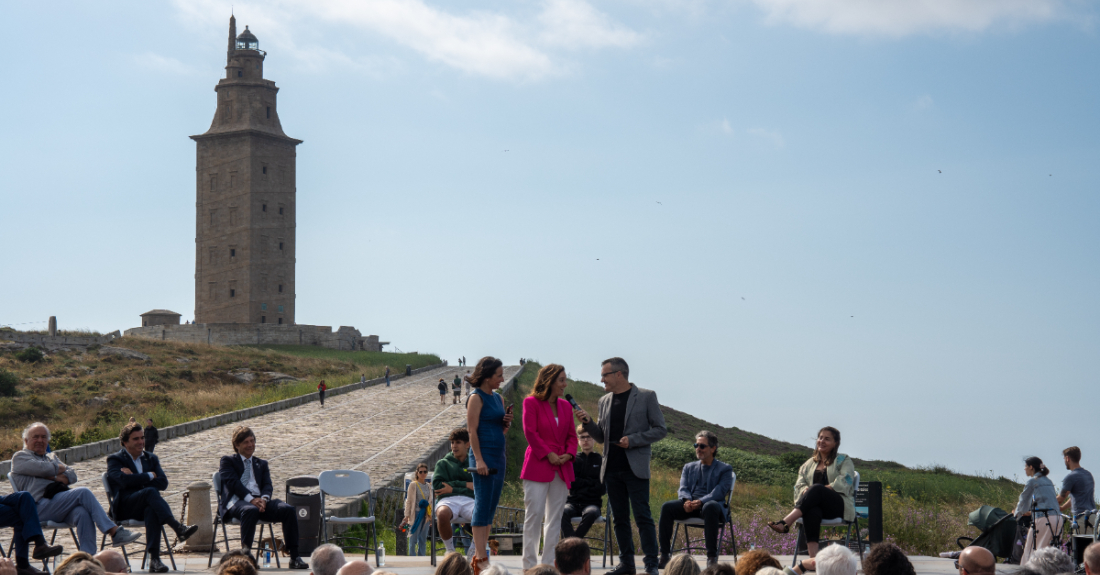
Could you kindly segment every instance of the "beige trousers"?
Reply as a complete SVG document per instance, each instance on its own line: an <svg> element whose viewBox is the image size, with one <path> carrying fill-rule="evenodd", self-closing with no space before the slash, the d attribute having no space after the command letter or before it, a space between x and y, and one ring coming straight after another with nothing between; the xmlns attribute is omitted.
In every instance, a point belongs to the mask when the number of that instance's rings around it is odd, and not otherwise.
<svg viewBox="0 0 1100 575"><path fill-rule="evenodd" d="M541 564L554 565L555 555L554 549L559 541L562 516L569 490L559 474L555 474L554 479L550 482L523 481L524 488L525 518L523 530L523 552L522 563L524 571L537 565L540 535L543 540L543 549L541 559Z"/></svg>
<svg viewBox="0 0 1100 575"><path fill-rule="evenodd" d="M1033 518L1033 525L1028 534L1021 559L1021 565L1026 564L1034 550L1043 548L1049 546L1053 537L1053 534L1060 533L1063 526L1063 519L1059 513L1058 515L1049 517L1039 516Z"/></svg>

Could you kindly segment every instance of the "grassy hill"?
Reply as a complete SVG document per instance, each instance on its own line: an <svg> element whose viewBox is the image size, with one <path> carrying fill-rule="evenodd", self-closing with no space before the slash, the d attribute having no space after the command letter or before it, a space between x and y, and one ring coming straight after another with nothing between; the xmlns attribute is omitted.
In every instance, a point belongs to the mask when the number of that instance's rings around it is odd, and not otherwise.
<svg viewBox="0 0 1100 575"><path fill-rule="evenodd" d="M33 421L45 421L51 428L54 449L115 437L128 417L152 417L158 426L166 426L312 392L322 378L330 388L381 376L387 364L400 374L407 363L417 368L441 362L436 355L333 350L311 346L228 347L177 343L124 337L111 344L150 356L148 361L112 355L100 355L96 348L87 352L65 351L47 355L34 362L29 355L0 350L0 383L14 384L0 389L0 458L7 458L21 447L20 430ZM299 381L287 380L268 373L286 374ZM253 378L243 383L245 369Z"/></svg>
<svg viewBox="0 0 1100 575"><path fill-rule="evenodd" d="M733 466L737 479L732 501L735 536L739 549L763 548L775 553L791 554L796 536L774 534L765 524L786 515L793 503L793 486L798 467L811 453L807 447L780 441L735 428L726 428L662 405L669 436L653 445L653 456L650 505L656 521L662 503L675 498L682 466L695 458L691 444L697 431L707 429L719 435L719 458ZM933 555L941 551L957 549L954 538L963 535L975 536L976 530L966 525L967 514L984 503L1011 510L1023 486L1003 478L996 479L958 474L945 468L913 469L895 462L862 460L853 452L862 481L882 481L884 489L884 529L886 540L895 542L911 554ZM522 482L518 478L527 444L518 423L510 430L508 438L508 467L502 505L523 508ZM567 391L590 413L596 413L596 400L605 393L602 386L570 379ZM522 415L521 402L533 386L539 365L532 363L520 378L509 399L515 403L517 422Z"/></svg>

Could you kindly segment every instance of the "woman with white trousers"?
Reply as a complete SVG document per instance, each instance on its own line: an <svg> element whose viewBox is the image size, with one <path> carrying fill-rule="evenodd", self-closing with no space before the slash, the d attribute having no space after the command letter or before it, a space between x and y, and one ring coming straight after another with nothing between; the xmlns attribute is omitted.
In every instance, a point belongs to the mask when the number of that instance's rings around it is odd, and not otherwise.
<svg viewBox="0 0 1100 575"><path fill-rule="evenodd" d="M572 407L562 396L567 385L564 366L550 363L540 370L530 396L523 401L522 423L524 435L528 443L521 474L524 488L525 516L523 538L523 570L530 569L538 563L540 534L543 540L541 564L554 565L554 549L559 540L562 514L574 476L572 463L578 446L578 439L574 424Z"/></svg>

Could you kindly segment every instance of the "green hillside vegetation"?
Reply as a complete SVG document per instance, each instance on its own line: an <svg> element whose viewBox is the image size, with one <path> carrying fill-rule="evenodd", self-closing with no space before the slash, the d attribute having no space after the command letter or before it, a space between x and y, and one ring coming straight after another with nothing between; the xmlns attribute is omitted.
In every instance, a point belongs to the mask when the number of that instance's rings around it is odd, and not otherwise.
<svg viewBox="0 0 1100 575"><path fill-rule="evenodd" d="M14 451L22 448L20 433L32 421L45 421L51 428L54 450L114 437L130 416L140 419L150 417L161 427L314 392L321 378L332 388L359 381L361 376L371 379L384 375L384 365L390 365L394 373L403 373L406 363L415 368L441 363L435 355L333 350L309 346L230 347L180 343L122 337L111 344L150 356L148 361L112 355L99 355L96 348L87 352L69 351L47 354L0 350L0 458L9 458ZM246 384L233 375L249 369L254 379ZM289 375L301 381L281 381L267 372Z"/></svg>
<svg viewBox="0 0 1100 575"><path fill-rule="evenodd" d="M734 520L734 535L741 550L757 547L781 554L793 553L795 534L779 535L767 528L766 523L786 515L793 503L793 486L798 468L812 453L808 447L775 440L736 428L724 428L671 408L662 406L670 435L653 446L653 473L651 481L651 508L656 522L663 502L676 498L682 466L695 458L692 445L696 432L706 428L719 436L719 458L733 466L737 479L732 501ZM884 488L883 514L885 539L896 543L910 554L935 555L942 551L958 549L953 539L963 535L975 536L978 531L966 525L967 514L984 503L1012 510L1022 486L1007 479L980 477L955 473L945 468L913 469L894 462L863 460L853 453L862 481L881 481ZM520 425L522 398L528 396L540 365L533 363L527 367L507 401L515 402L516 423L508 434L508 467L502 505L523 508L522 482L518 479L526 444ZM602 385L570 380L567 390L589 414L595 414L597 401L604 393Z"/></svg>

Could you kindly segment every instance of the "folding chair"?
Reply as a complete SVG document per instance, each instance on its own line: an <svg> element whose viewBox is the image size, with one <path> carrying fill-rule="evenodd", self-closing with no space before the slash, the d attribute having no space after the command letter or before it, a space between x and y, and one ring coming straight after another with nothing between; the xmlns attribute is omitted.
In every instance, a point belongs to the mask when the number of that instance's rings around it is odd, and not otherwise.
<svg viewBox="0 0 1100 575"><path fill-rule="evenodd" d="M73 539L75 545L80 546L75 531L75 526L64 522L44 521L40 521L40 527L44 533L47 529L52 529L52 534L50 540L50 545L53 545L56 538L57 529L68 529ZM0 553L3 553L4 557L10 557L14 547L15 536L13 531L13 536L7 552L3 552L2 542L0 545ZM8 478L12 487L13 493L19 491L16 486L10 474L9 473ZM48 563L49 559L43 559L43 570L48 571ZM56 556L54 559L56 565Z"/></svg>
<svg viewBox="0 0 1100 575"><path fill-rule="evenodd" d="M859 518L868 516L865 510L862 514L858 509L854 521L846 521L842 518L823 519L821 523L821 527L846 527L846 533L844 543L849 549L853 526L854 526L860 559L862 562L863 556L863 547L862 536L860 535ZM794 556L792 560L792 568L797 564L797 559L800 548L806 544L802 519L801 517L796 521L798 529L798 536ZM853 496L859 490L860 480L860 474L856 471L855 478L855 484L853 492Z"/></svg>
<svg viewBox="0 0 1100 575"><path fill-rule="evenodd" d="M318 478L321 497L322 521L322 530L325 544L328 542L328 523L339 525L370 525L376 558L376 566L381 567L377 552L377 530L373 508L373 498L371 494L371 482L369 476L364 472L352 470L329 470L321 473ZM325 501L326 495L337 497L359 497L366 494L369 517L344 517L328 516ZM365 536L362 540L362 547L364 551L364 560L368 560L368 554L372 549L368 544L368 540ZM333 535L333 541L346 540L361 541L348 536L339 536Z"/></svg>
<svg viewBox="0 0 1100 575"><path fill-rule="evenodd" d="M101 476L102 483L109 502L108 511L109 518L118 525L129 528L145 530L145 521L133 519L120 520L112 515L111 512L116 494L111 487L107 474L105 471ZM163 524L160 528L161 534L164 540L164 544L168 552L172 570L178 570L174 561L174 554ZM141 569L145 569L148 558L147 546L142 557ZM101 552L106 546L106 542L107 534L104 532L101 542ZM129 562L128 555L124 545L121 547L125 560Z"/></svg>
<svg viewBox="0 0 1100 575"><path fill-rule="evenodd" d="M692 546L689 536L689 528L705 529L705 520L700 517L674 521L674 532L672 538L672 542L673 548L670 553L675 554L679 551L685 551L689 553L700 550L705 551L705 547ZM729 525L729 529L733 546L734 560L736 562L738 554L734 531L732 524L732 512L730 507L732 495L736 482L736 474L732 473L733 477L733 481L725 499L725 507L726 515L719 528L719 542L726 531L726 525ZM675 548L676 537L681 526L684 527L685 535L684 546L679 549Z"/></svg>
<svg viewBox="0 0 1100 575"><path fill-rule="evenodd" d="M586 540L597 541L601 542L602 548L596 549L603 553L603 564L602 568L607 568L608 558L610 557L612 566L614 566L614 554L610 554L611 546L610 530L611 520L611 513L610 502L608 502L606 516L602 515L596 519L592 526L603 524L604 529L602 538L589 535L590 531L583 537ZM571 523L575 526L579 525L582 520L582 516L572 517Z"/></svg>
<svg viewBox="0 0 1100 575"><path fill-rule="evenodd" d="M211 542L208 560L208 568L211 568L213 554L216 544L216 534L220 523L223 533L223 541L227 551L229 550L229 540L226 529L226 523L215 510L215 515ZM274 548L275 535L272 522L260 519L257 523L259 527L259 537L253 541L253 556L262 561L259 552L263 537L263 526L268 526ZM212 476L213 489L217 497L217 509L221 509L221 482L219 472L215 471ZM277 568L281 568L278 549L271 549L276 559ZM232 517L229 524L238 526L242 525L238 519ZM240 540L240 537L234 539Z"/></svg>

